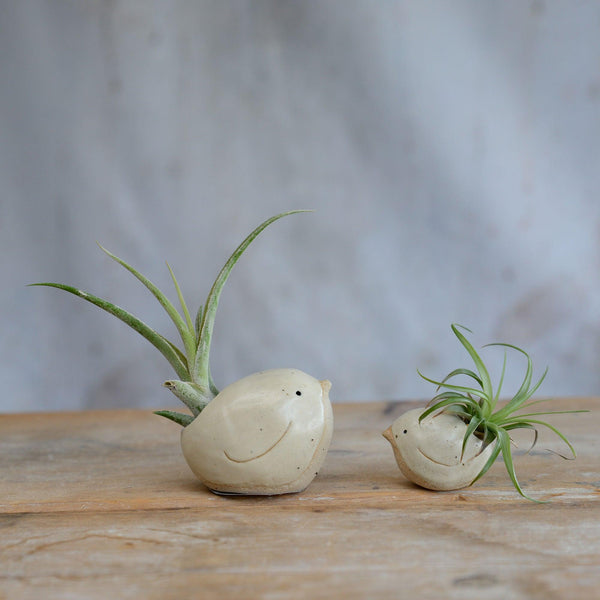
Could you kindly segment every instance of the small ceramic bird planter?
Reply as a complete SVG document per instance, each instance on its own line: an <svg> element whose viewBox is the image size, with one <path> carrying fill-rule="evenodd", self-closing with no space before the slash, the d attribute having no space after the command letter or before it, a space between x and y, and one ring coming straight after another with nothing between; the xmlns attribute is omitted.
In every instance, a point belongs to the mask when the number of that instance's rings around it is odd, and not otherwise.
<svg viewBox="0 0 600 600"><path fill-rule="evenodd" d="M554 411L520 412L543 401L529 401L544 379L547 372L532 386L532 363L528 354L518 347L505 343L488 344L515 350L527 357L527 368L522 384L513 398L496 411L506 366L506 353L498 387L495 393L487 368L473 347L455 324L451 329L474 361L477 372L462 367L454 370L439 382L420 375L441 390L431 401L428 407L409 411L399 417L383 434L392 446L396 460L403 474L414 483L431 490L454 490L469 486L483 476L501 453L508 473L515 488L524 497L531 500L523 491L516 477L512 456L510 431L517 429L529 429L535 433L532 449L537 440L537 426L547 427L564 441L575 459L575 450L563 434L553 426L536 418L542 415L558 414ZM448 382L458 376L466 377L470 385L459 385ZM557 411L564 414L582 411Z"/></svg>
<svg viewBox="0 0 600 600"><path fill-rule="evenodd" d="M474 436L469 436L464 452L462 448L464 436L467 429L465 422L457 416L446 413L438 413L420 421L419 417L423 412L423 408L416 408L403 414L382 434L391 443L398 466L405 477L420 486L432 490L456 490L470 485L485 465L491 454L492 447L488 446L483 450L483 441Z"/></svg>
<svg viewBox="0 0 600 600"><path fill-rule="evenodd" d="M142 335L158 349L173 367L179 378L167 381L164 385L187 406L191 414L165 410L155 412L183 426L181 444L183 455L194 474L213 492L225 494L266 495L298 492L306 488L317 474L326 456L332 436L333 420L329 397L330 381L320 381L296 369L278 369L260 372L237 381L219 392L212 379L209 367L209 353L216 311L222 289L234 265L253 240L269 225L282 217L302 211L290 211L270 218L256 228L236 249L218 275L203 306L199 309L193 322L172 270L168 267L183 311L183 316L158 288L124 261L103 249L111 257L129 271L150 290L170 316L178 330L183 343L183 351L128 312L102 299L67 285L52 283L33 284L58 288L80 297L120 319Z"/></svg>

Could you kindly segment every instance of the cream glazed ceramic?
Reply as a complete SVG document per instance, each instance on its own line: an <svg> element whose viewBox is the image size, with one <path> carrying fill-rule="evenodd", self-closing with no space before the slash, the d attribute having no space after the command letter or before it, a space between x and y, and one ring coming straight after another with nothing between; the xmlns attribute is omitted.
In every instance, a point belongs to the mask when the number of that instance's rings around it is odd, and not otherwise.
<svg viewBox="0 0 600 600"><path fill-rule="evenodd" d="M318 380L297 369L274 369L260 372L243 378L223 389L181 433L181 443L183 454L194 474L213 492L229 494L265 495L299 492L306 488L318 472L328 451L333 429L333 418L329 396L330 382Z"/></svg>
<svg viewBox="0 0 600 600"><path fill-rule="evenodd" d="M467 426L458 416L442 412L427 417L419 423L419 417L423 412L422 408L406 411L383 434L393 447L395 458L402 473L411 481L423 487L434 490L456 490L470 485L479 473L489 458L493 445L488 445L481 453L482 441L472 434L468 439L462 461L461 460L462 443Z"/></svg>

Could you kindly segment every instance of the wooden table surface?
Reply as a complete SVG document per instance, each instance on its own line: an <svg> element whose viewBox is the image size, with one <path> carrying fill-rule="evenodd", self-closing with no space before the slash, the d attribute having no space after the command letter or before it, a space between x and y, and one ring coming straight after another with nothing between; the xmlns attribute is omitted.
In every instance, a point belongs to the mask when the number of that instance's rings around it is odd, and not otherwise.
<svg viewBox="0 0 600 600"><path fill-rule="evenodd" d="M555 400L553 408L586 408L591 413L555 416L554 420L579 451L577 461L566 461L544 449L562 451L559 440L542 431L534 452L525 456L527 436L515 452L517 473L527 493L552 502L538 505L518 497L500 461L473 487L454 492L431 492L413 486L402 477L381 431L413 403L334 404L335 430L331 448L322 471L304 493L274 497L219 497L206 490L190 473L179 448L179 427L146 411L109 411L70 413L0 415L0 599L72 599L269 598L416 598L507 599L600 598L600 399Z"/></svg>

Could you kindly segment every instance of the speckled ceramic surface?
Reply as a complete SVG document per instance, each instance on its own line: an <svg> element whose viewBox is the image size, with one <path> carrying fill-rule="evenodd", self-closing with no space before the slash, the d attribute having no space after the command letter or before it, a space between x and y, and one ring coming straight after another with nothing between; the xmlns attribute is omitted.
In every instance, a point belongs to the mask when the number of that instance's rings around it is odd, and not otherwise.
<svg viewBox="0 0 600 600"><path fill-rule="evenodd" d="M492 446L488 446L481 453L482 442L475 436L470 436L461 461L462 443L467 426L458 416L442 413L427 417L420 423L418 419L424 409L418 408L403 413L383 434L393 447L395 458L402 473L411 481L423 487L434 490L449 490L458 489L468 486L480 472L491 454Z"/></svg>
<svg viewBox="0 0 600 600"><path fill-rule="evenodd" d="M257 373L241 379L225 388L213 399L193 422L182 430L181 443L184 456L195 475L209 488L217 493L256 494L264 495L297 492L306 488L318 472L326 456L333 430L333 418L329 396L330 382L318 380L297 369L275 369Z"/></svg>

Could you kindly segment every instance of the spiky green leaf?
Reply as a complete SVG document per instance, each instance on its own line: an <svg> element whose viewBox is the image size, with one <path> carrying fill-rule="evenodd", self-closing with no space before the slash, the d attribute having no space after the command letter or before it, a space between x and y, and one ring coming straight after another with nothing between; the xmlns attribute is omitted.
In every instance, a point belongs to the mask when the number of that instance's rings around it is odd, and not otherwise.
<svg viewBox="0 0 600 600"><path fill-rule="evenodd" d="M85 300L98 307L119 319L141 335L148 341L158 349L171 365L177 374L179 378L185 380L189 378L188 372L186 366L182 360L180 351L176 350L172 343L167 340L139 319L127 311L103 299L71 286L55 283L44 282L40 283L31 284L31 286L40 286L56 288L68 292Z"/></svg>
<svg viewBox="0 0 600 600"><path fill-rule="evenodd" d="M193 380L199 383L208 382L210 377L209 368L209 354L215 317L221 293L224 286L234 266L248 247L260 234L263 230L276 221L286 216L307 211L303 210L293 210L276 215L266 220L253 230L233 252L219 273L210 291L205 304L201 320L196 356L192 374Z"/></svg>
<svg viewBox="0 0 600 600"><path fill-rule="evenodd" d="M442 409L456 406L465 408L465 410L471 414L481 414L481 410L477 402L465 397L452 397L440 401L429 407L419 416L419 422L421 421L430 415L441 410Z"/></svg>
<svg viewBox="0 0 600 600"><path fill-rule="evenodd" d="M157 411L154 411L154 414L164 417L184 427L185 427L194 421L194 417L186 414L168 410L161 410Z"/></svg>
<svg viewBox="0 0 600 600"><path fill-rule="evenodd" d="M505 466L513 485L520 495L527 499L531 500L538 503L542 503L542 501L532 498L523 491L516 476L512 457L511 442L509 435L504 428L498 428L496 432Z"/></svg>
<svg viewBox="0 0 600 600"><path fill-rule="evenodd" d="M470 437L478 428L484 420L481 416L473 415L470 420L468 424L463 438L463 442L461 447L461 451L460 460L463 460L467 444Z"/></svg>
<svg viewBox="0 0 600 600"><path fill-rule="evenodd" d="M439 388L443 388L454 391L459 392L463 394L469 394L477 396L483 398L485 397L485 393L483 389L479 389L445 383L429 378L421 373L420 370L416 372L425 380L435 385Z"/></svg>
<svg viewBox="0 0 600 600"><path fill-rule="evenodd" d="M479 373L481 379L481 383L485 398L492 400L494 395L490 375L484 363L474 348L464 335L458 330L460 328L470 332L470 330L462 325L452 324L451 328L455 335L471 357Z"/></svg>
<svg viewBox="0 0 600 600"><path fill-rule="evenodd" d="M209 390L203 389L198 385L191 382L176 380L167 380L163 385L168 389L189 408L194 416L197 416L214 397Z"/></svg>
<svg viewBox="0 0 600 600"><path fill-rule="evenodd" d="M463 368L459 368L452 371L444 377L441 382L442 386L446 382L451 378L456 376L463 375L469 377L473 379L482 387L482 381L480 377L470 369Z"/></svg>
<svg viewBox="0 0 600 600"><path fill-rule="evenodd" d="M471 485L477 481L484 476L494 463L501 452L501 447L497 440L494 436L493 442L489 443L496 443L489 457L484 466L475 478L471 483Z"/></svg>
<svg viewBox="0 0 600 600"><path fill-rule="evenodd" d="M175 275L174 272L168 262L166 264L170 274L179 299L180 305L184 314L189 334L194 341L194 350L195 348L195 342L196 340L194 324L193 323L186 303Z"/></svg>
<svg viewBox="0 0 600 600"><path fill-rule="evenodd" d="M180 335L184 345L189 363L193 362L195 351L195 339L192 333L188 329L185 321L172 304L160 289L143 275L130 265L103 247L99 243L99 246L109 257L117 262L137 278L154 296L165 310L175 325Z"/></svg>

